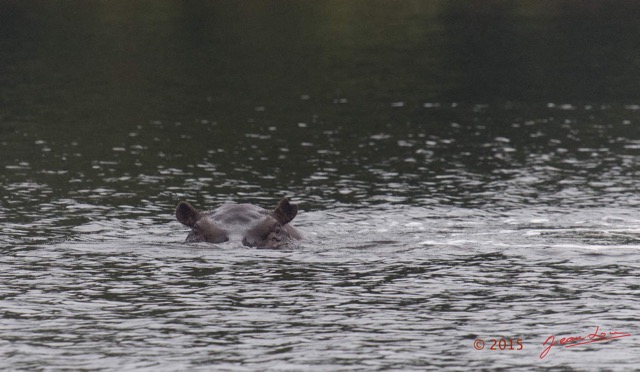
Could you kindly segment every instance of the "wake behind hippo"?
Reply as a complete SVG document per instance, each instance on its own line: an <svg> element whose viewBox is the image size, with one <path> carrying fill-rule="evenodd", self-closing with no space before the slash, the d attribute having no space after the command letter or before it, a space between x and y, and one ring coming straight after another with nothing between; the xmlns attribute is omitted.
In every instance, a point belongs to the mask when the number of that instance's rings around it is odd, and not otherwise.
<svg viewBox="0 0 640 372"><path fill-rule="evenodd" d="M225 204L213 210L207 211L198 211L186 201L180 202L176 208L176 219L192 229L185 242L200 242L221 243L237 239L241 241L243 245L260 248L285 248L293 245L294 240L301 239L301 234L289 223L296 217L298 209L297 205L293 204L285 197L280 202L273 212L251 204Z"/></svg>

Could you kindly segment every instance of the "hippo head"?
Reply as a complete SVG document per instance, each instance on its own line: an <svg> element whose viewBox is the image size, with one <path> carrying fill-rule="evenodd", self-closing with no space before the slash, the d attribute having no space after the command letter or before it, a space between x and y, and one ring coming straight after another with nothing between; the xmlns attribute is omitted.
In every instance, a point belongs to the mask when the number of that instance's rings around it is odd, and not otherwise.
<svg viewBox="0 0 640 372"><path fill-rule="evenodd" d="M221 243L236 239L246 246L261 248L282 248L290 245L293 239L300 239L300 233L288 223L297 215L298 205L291 204L287 198L283 198L275 209L271 211L249 204L225 204L216 209L209 211L198 211L187 202L180 202L176 208L176 219L192 229L187 237L186 242L200 242Z"/></svg>

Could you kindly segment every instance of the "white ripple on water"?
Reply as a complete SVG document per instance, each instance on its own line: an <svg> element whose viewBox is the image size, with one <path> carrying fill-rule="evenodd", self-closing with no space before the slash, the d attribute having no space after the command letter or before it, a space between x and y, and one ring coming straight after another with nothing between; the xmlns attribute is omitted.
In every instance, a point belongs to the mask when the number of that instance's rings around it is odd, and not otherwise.
<svg viewBox="0 0 640 372"><path fill-rule="evenodd" d="M234 369L274 368L296 366L339 369L355 365L376 368L424 368L434 366L519 369L538 362L539 346L547 335L582 332L594 322L610 328L631 329L638 309L632 295L639 267L637 257L630 256L623 262L616 258L620 250L635 250L633 222L627 213L602 213L607 219L590 219L597 211L547 218L546 222L532 223L544 210L519 211L493 216L482 211L447 211L448 219L440 218L444 210L394 207L377 213L367 210L301 214L300 227L316 229L301 249L292 251L259 251L232 246L212 247L181 245L185 232L174 222L154 226L164 238L150 237L145 231L154 221L135 223L114 219L89 222L76 231L83 239L11 252L0 264L0 305L5 315L0 324L9 343L0 343L0 354L14 356L4 360L18 367L38 366L36 357L52 366L96 369L121 366L169 370L177 366L195 368L214 365ZM633 338L580 353L580 363L618 362L629 367L640 361L628 352L640 346ZM475 337L522 337L526 349L517 357L476 352L471 349ZM550 365L577 364L576 353L554 350ZM117 241L88 237L104 232ZM578 229L571 227L576 221L593 221ZM616 230L604 225L612 221L624 226ZM608 258L589 256L594 251L608 253ZM117 232L128 226L129 233Z"/></svg>

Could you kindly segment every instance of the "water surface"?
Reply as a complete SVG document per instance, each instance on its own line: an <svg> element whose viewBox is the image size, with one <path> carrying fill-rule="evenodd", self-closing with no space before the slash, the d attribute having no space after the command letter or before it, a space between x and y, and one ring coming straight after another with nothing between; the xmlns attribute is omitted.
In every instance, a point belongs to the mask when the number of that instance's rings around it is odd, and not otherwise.
<svg viewBox="0 0 640 372"><path fill-rule="evenodd" d="M495 369L630 370L640 366L638 317L640 226L637 185L640 146L636 3L505 2L477 5L454 2L190 2L55 2L44 4L11 1L0 4L0 252L0 365L7 370L376 370ZM297 250L253 250L237 244L183 244L188 231L174 219L173 209L181 199L207 209L231 200L273 207L284 194L301 205L294 223L306 236ZM547 337L587 336L597 330L624 332L632 336L568 348L556 346L541 360ZM491 339L521 340L522 350L490 350ZM487 341L484 350L473 349L477 339Z"/></svg>

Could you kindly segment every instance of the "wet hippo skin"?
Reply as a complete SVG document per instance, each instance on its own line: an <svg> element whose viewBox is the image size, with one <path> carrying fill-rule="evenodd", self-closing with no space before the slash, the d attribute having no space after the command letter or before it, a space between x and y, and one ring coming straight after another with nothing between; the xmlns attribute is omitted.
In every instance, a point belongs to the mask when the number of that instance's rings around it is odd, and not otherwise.
<svg viewBox="0 0 640 372"><path fill-rule="evenodd" d="M176 208L176 219L192 229L186 239L186 242L200 242L221 243L236 240L241 241L243 245L258 248L285 248L293 246L296 240L301 240L301 234L289 223L296 217L298 209L297 205L293 204L285 197L280 202L276 208L272 211L250 204L236 204L232 203L224 204L214 210L206 211L199 211L186 201L180 202Z"/></svg>

